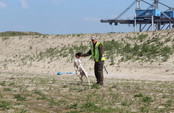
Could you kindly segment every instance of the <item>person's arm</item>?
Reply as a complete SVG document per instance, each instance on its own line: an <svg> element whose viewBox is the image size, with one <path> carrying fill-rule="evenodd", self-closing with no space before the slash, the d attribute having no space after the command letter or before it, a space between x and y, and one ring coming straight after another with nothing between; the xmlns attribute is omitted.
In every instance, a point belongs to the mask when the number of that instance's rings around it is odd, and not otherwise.
<svg viewBox="0 0 174 113"><path fill-rule="evenodd" d="M91 50L90 50L86 53L82 54L82 57L84 57L88 56L92 54Z"/></svg>
<svg viewBox="0 0 174 113"><path fill-rule="evenodd" d="M101 61L102 57L102 56L104 53L104 49L102 44L101 43L98 47L99 51L99 61Z"/></svg>

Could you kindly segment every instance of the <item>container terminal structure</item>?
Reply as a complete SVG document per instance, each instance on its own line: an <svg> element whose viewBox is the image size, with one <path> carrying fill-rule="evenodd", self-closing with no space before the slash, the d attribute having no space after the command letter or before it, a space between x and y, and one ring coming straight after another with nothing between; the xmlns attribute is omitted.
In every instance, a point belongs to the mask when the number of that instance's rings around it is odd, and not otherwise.
<svg viewBox="0 0 174 113"><path fill-rule="evenodd" d="M136 32L138 31L137 28L139 28L139 33L140 32L145 31L154 31L161 30L170 29L174 27L174 8L171 7L163 3L158 0L154 0L153 3L150 3L144 0L134 0L132 4L130 4L128 8L127 8L119 15L114 19L101 19L100 22L103 23L109 23L110 25L115 24L113 25L123 24L127 24L131 25L132 24L134 28L134 32ZM120 19L120 17L128 11L131 7L135 5L136 3L135 16L131 19ZM140 5L141 3L142 2L148 5L149 7L146 9L141 9ZM165 11L161 11L159 8L159 4L167 8L166 9ZM137 27L138 26L140 27Z"/></svg>

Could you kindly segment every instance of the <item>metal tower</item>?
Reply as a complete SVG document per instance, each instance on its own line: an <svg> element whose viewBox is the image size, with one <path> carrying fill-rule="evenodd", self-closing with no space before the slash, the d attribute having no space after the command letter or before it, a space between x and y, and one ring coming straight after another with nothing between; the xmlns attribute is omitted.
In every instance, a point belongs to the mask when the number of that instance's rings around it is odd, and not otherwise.
<svg viewBox="0 0 174 113"><path fill-rule="evenodd" d="M154 0L153 3L150 3L144 0L134 0L123 12L114 19L101 19L101 22L104 23L109 23L111 26L114 22L115 25L122 24L132 24L136 33L137 29L137 25L139 25L139 32L144 31L149 31L151 27L152 32L153 31L166 29L170 29L173 28L174 24L174 8L171 7L161 2L158 1L160 0ZM126 13L131 7L135 5L136 3L135 14L136 14L134 18L128 20L126 19L119 19L122 15ZM150 6L146 9L141 9L141 4L142 2L149 5ZM165 6L167 9L166 11L162 11L159 9L159 5Z"/></svg>

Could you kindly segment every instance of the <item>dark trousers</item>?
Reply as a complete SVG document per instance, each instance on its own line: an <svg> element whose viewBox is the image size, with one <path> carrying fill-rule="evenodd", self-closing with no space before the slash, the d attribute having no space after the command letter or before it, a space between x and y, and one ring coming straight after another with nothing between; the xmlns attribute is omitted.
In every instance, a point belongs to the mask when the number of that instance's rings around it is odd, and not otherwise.
<svg viewBox="0 0 174 113"><path fill-rule="evenodd" d="M97 84L102 85L103 85L103 82L104 78L103 73L104 61L98 61L100 62L95 62L94 67L94 71L97 82Z"/></svg>

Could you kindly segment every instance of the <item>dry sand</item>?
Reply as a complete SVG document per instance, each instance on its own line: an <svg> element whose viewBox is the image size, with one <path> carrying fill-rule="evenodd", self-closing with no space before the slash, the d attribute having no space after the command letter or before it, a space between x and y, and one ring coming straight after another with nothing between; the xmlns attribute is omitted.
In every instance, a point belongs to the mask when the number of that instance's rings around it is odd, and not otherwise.
<svg viewBox="0 0 174 113"><path fill-rule="evenodd" d="M68 57L57 59L56 58L51 60L49 58L45 58L45 59L40 61L34 60L22 60L20 59L28 55L33 56L33 57L40 52L45 50L48 48L55 48L53 47L59 48L65 45L69 46L77 44L77 45L82 43L88 45L90 42L89 37L92 35L96 35L99 37L99 41L103 41L115 39L119 40L124 37L129 36L134 36L139 33L118 33L116 34L84 34L79 36L77 35L48 35L40 36L36 35L28 36L17 36L9 37L6 39L1 39L4 37L1 37L0 44L0 72L25 73L35 73L53 75L57 75L57 72L74 72L73 61L68 60ZM107 75L104 69L104 76L112 78L112 77L120 79L126 79L145 80L174 81L174 60L172 56L167 62L159 62L150 64L150 63L127 62L118 64L117 59L115 57L116 63L115 65L110 65L110 61L106 59L105 65L109 73ZM81 59L84 67L89 74L89 76L94 76L93 72L93 68L94 62L89 59L89 56ZM165 31L157 32L158 35L165 36L167 35L173 37L174 35L173 30L169 30L168 32ZM149 35L153 35L153 32L149 32Z"/></svg>

